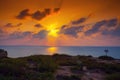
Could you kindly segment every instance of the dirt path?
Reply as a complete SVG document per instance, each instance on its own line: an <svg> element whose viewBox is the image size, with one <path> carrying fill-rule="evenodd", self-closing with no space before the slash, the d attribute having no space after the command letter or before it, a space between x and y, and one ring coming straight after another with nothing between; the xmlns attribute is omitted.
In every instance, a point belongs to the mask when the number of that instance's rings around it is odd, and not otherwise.
<svg viewBox="0 0 120 80"><path fill-rule="evenodd" d="M103 74L99 73L93 72L92 73L86 72L84 76L83 76L81 80L104 80L104 78Z"/></svg>
<svg viewBox="0 0 120 80"><path fill-rule="evenodd" d="M72 74L71 70L70 69L71 66L60 66L58 70L56 71L56 75L67 76L71 76Z"/></svg>
<svg viewBox="0 0 120 80"><path fill-rule="evenodd" d="M102 73L98 73L94 71L93 72L89 72L88 70L82 73L83 75L84 76L80 79L83 80L104 80L104 74ZM70 76L75 74L73 73L72 73L70 69L72 66L60 66L57 71L56 70L55 76Z"/></svg>

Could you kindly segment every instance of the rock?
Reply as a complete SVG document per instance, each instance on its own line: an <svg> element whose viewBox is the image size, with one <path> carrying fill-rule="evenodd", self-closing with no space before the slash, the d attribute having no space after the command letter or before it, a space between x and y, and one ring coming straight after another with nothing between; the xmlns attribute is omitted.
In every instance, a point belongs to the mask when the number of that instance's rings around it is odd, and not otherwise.
<svg viewBox="0 0 120 80"><path fill-rule="evenodd" d="M7 51L3 50L5 49L0 49L0 58L6 58L8 54Z"/></svg>

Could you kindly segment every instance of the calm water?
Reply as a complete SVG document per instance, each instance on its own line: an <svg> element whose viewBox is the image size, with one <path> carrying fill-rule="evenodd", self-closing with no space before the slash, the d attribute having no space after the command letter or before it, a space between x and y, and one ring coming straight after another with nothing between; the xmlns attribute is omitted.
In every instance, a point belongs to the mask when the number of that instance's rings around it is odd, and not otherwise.
<svg viewBox="0 0 120 80"><path fill-rule="evenodd" d="M49 47L33 46L0 46L0 49L4 49L8 51L8 56L11 57L22 57L32 55L47 54L51 55L55 53L60 53L60 54L62 53L72 55L91 55L96 57L101 55L105 55L105 54L104 50L107 49L109 50L108 55L113 56L111 57L119 58L120 60L120 47Z"/></svg>

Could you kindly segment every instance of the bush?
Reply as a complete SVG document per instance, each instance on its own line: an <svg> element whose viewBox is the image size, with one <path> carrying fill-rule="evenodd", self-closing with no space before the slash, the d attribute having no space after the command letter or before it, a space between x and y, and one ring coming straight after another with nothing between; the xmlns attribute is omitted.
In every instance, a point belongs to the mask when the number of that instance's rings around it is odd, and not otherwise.
<svg viewBox="0 0 120 80"><path fill-rule="evenodd" d="M72 75L70 80L81 80L81 76L73 75Z"/></svg>
<svg viewBox="0 0 120 80"><path fill-rule="evenodd" d="M28 73L27 73L24 78L26 79L24 80L28 79L26 80L54 80L54 76L53 73L48 72L44 73L41 73L33 71Z"/></svg>
<svg viewBox="0 0 120 80"><path fill-rule="evenodd" d="M0 60L0 79L5 80L27 80L25 79L30 80L54 80L53 72L54 74L54 72L57 68L57 66L55 62L52 58L51 56L39 55L38 56L36 55L34 56L32 56L20 58L8 58ZM30 66L32 63L33 65L36 64L34 68L35 69L30 68Z"/></svg>
<svg viewBox="0 0 120 80"><path fill-rule="evenodd" d="M105 79L108 80L120 80L120 73L116 73L108 75L107 75Z"/></svg>
<svg viewBox="0 0 120 80"><path fill-rule="evenodd" d="M98 59L107 60L114 60L114 58L109 56L99 56Z"/></svg>
<svg viewBox="0 0 120 80"><path fill-rule="evenodd" d="M76 65L76 63L72 56L71 56L64 54L55 54L51 57L53 57L54 61L56 61L57 64L61 66L71 66Z"/></svg>
<svg viewBox="0 0 120 80"><path fill-rule="evenodd" d="M59 75L55 78L57 78L57 80L81 80L81 76L73 75L69 76L65 76Z"/></svg>
<svg viewBox="0 0 120 80"><path fill-rule="evenodd" d="M24 75L24 74L23 70L24 72L23 68L15 65L2 63L0 65L0 74L6 76L12 76L21 77L19 76Z"/></svg>
<svg viewBox="0 0 120 80"><path fill-rule="evenodd" d="M4 77L6 76L0 75L0 80L15 80L12 76Z"/></svg>

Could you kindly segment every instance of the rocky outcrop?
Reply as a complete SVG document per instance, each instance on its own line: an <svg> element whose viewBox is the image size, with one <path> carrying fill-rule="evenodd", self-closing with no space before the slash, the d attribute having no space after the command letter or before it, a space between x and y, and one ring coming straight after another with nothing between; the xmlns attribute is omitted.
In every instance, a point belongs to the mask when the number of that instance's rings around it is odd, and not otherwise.
<svg viewBox="0 0 120 80"><path fill-rule="evenodd" d="M0 49L0 58L6 58L8 54L7 51L3 50L5 49Z"/></svg>

